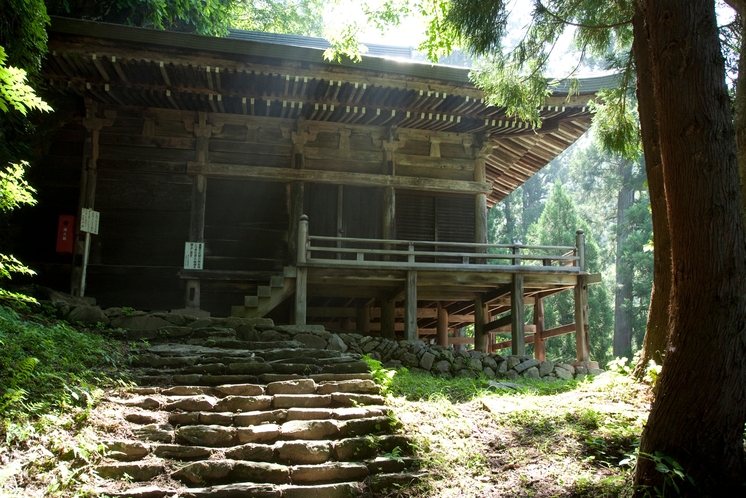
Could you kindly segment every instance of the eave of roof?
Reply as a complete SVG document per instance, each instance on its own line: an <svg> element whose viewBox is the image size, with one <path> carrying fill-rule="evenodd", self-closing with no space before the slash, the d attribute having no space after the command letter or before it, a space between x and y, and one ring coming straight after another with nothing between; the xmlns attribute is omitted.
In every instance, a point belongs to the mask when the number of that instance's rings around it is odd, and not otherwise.
<svg viewBox="0 0 746 498"><path fill-rule="evenodd" d="M356 69L384 72L429 79L434 79L470 85L469 69L458 67L424 63L417 61L386 58L373 55L365 55L359 64L346 59L339 63L326 61L323 56L324 49L246 40L236 37L214 37L195 34L127 26L108 23L52 16L49 31L62 34L85 36L121 41L159 45L171 47L239 55L266 57L334 66L343 66ZM579 92L583 95L595 94L600 88L616 86L616 75L579 79ZM570 87L570 82L562 82L554 90L554 95L566 95Z"/></svg>

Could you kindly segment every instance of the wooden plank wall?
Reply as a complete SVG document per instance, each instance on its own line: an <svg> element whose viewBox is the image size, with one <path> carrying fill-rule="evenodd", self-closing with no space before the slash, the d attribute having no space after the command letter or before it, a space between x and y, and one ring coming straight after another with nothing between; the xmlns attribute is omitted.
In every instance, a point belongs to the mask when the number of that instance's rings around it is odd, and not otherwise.
<svg viewBox="0 0 746 498"><path fill-rule="evenodd" d="M36 277L25 279L18 275L13 276L13 283L21 283L27 280L36 284L66 291L70 288L70 267L73 257L69 255L60 255L55 252L58 220L59 215L76 215L78 200L83 148L86 131L79 120L68 123L58 129L54 134L43 158L27 169L26 178L37 191L35 196L38 202L37 206L25 206L15 210L9 221L9 238L0 242L0 252L14 255L38 273Z"/></svg>
<svg viewBox="0 0 746 498"><path fill-rule="evenodd" d="M180 115L158 117L139 108L118 108L113 124L100 130L99 142L98 177L96 191L96 210L101 212L99 235L93 241L89 266L87 294L96 297L102 306L128 306L140 309L169 309L184 307L185 283L177 276L183 265L184 243L188 236L191 205L192 180L186 173L186 163L194 158L196 141L193 133L187 130Z"/></svg>

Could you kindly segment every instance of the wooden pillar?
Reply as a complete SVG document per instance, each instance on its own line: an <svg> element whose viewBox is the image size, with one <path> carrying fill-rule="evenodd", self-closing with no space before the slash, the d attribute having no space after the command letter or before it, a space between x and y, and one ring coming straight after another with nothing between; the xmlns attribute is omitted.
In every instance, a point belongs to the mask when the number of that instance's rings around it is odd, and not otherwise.
<svg viewBox="0 0 746 498"><path fill-rule="evenodd" d="M204 233L206 202L206 179L203 175L199 174L193 177L192 198L190 218L190 229L188 241L193 242L204 242ZM209 142L212 132L212 125L208 124L208 117L206 112L198 112L198 123L191 123L192 129L196 139L195 150L196 161L202 164L209 164ZM201 285L200 279L189 279L186 286L185 307L192 309L200 309L201 301L200 293Z"/></svg>
<svg viewBox="0 0 746 498"><path fill-rule="evenodd" d="M395 339L395 302L393 299L385 298L381 298L381 336L388 339Z"/></svg>
<svg viewBox="0 0 746 498"><path fill-rule="evenodd" d="M191 212L190 217L190 227L189 242L204 242L204 233L206 202L206 178L202 175L196 175L193 179ZM200 294L200 279L187 279L185 307L192 309L199 309L201 301Z"/></svg>
<svg viewBox="0 0 746 498"><path fill-rule="evenodd" d="M513 274L511 293L511 325L512 355L525 356L525 338L524 319L525 321L524 307L523 284L524 280L522 274L518 273Z"/></svg>
<svg viewBox="0 0 746 498"><path fill-rule="evenodd" d="M414 269L407 271L407 277L405 293L405 336L407 340L415 340L418 338L417 319L417 273Z"/></svg>
<svg viewBox="0 0 746 498"><path fill-rule="evenodd" d="M289 187L289 222L288 245L288 254L289 262L292 266L297 262L298 244L298 230L301 217L304 211L304 182L292 182Z"/></svg>
<svg viewBox="0 0 746 498"><path fill-rule="evenodd" d="M589 338L588 300L587 281L587 277L584 275L579 275L575 291L575 312L576 334L576 349L577 361L590 361Z"/></svg>
<svg viewBox="0 0 746 498"><path fill-rule="evenodd" d="M478 193L475 198L475 243L486 244L488 241L488 225L487 202L487 195L484 193ZM488 146L484 146L474 150L474 167L473 178L475 182L483 183L487 182L486 173L486 158L492 153L492 147ZM477 252L483 253L487 252L485 248L480 248ZM486 260L478 260L478 264L486 264ZM468 144L469 148L472 145Z"/></svg>
<svg viewBox="0 0 746 498"><path fill-rule="evenodd" d="M370 332L370 302L358 302L356 306L356 328L357 332L366 334Z"/></svg>
<svg viewBox="0 0 746 498"><path fill-rule="evenodd" d="M542 337L544 330L544 310L543 299L538 296L535 298L534 313L534 322L535 326L534 343L534 358L541 361L546 361L546 352L544 338Z"/></svg>
<svg viewBox="0 0 746 498"><path fill-rule="evenodd" d="M448 347L448 332L449 314L447 309L438 301L437 322L437 344L443 347Z"/></svg>
<svg viewBox="0 0 746 498"><path fill-rule="evenodd" d="M394 187L382 187L382 235L383 239L395 239L395 191Z"/></svg>
<svg viewBox="0 0 746 498"><path fill-rule="evenodd" d="M86 117L83 121L86 131L81 169L80 188L77 215L76 228L80 226L81 213L83 208L94 209L97 178L97 162L99 154L99 140L100 130L105 126L112 126L116 111L105 111L106 119L97 117L98 105L87 100L86 105ZM79 297L85 297L87 269L91 243L91 233L83 232L77 230L73 252L73 261L71 273L71 295Z"/></svg>
<svg viewBox="0 0 746 498"><path fill-rule="evenodd" d="M295 325L306 325L307 313L307 267L298 267L296 270L296 280L295 303Z"/></svg>
<svg viewBox="0 0 746 498"><path fill-rule="evenodd" d="M484 331L484 326L489 320L489 316L488 305L483 300L482 296L480 294L475 300L474 316L475 320L474 325L474 349L484 353L488 353L489 345L489 334Z"/></svg>

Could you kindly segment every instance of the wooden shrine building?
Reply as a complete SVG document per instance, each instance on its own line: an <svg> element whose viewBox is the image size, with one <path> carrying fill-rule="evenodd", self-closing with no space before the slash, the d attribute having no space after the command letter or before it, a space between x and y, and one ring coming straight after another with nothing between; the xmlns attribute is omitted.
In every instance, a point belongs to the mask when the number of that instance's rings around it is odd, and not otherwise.
<svg viewBox="0 0 746 498"><path fill-rule="evenodd" d="M49 53L42 72L49 91L69 97L74 109L57 132L44 160L31 173L41 203L20 215L17 253L39 273L37 282L81 295L94 295L102 306L128 306L141 309L195 309L221 316L269 316L281 323L316 323L389 337L434 338L443 345L468 342L453 332L474 322L476 349L511 347L515 354L524 354L526 343L534 342L537 356L543 356L543 338L576 331L579 360L588 360L587 285L599 279L585 271L582 232L574 248L487 245L487 211L585 133L591 121L587 101L608 79L581 80L580 95L569 100L558 90L541 109L542 125L538 130L484 103L483 94L468 81L468 70L367 55L359 65L324 62L321 49L292 45L300 38L266 34L264 42L233 37L215 38L54 17L49 33ZM553 293L575 289L577 322L551 331L543 330L541 299ZM55 251L54 239L61 216L77 229L72 247ZM524 324L525 305L536 306L535 324ZM510 334L511 341L494 344L500 333Z"/></svg>

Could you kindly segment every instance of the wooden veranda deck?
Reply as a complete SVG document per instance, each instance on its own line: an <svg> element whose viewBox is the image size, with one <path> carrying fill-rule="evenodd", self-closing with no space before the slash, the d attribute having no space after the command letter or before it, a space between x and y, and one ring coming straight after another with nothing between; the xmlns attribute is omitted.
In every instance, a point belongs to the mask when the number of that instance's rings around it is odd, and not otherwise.
<svg viewBox="0 0 746 498"><path fill-rule="evenodd" d="M536 357L544 357L543 339L575 332L578 362L589 360L587 285L600 281L599 276L586 273L583 231L577 231L575 246L539 246L369 239L315 236L309 235L307 217L303 216L299 226L297 263L285 275L295 279L295 320L297 324L320 323L337 329L344 320L355 323L354 328L362 333L376 332L393 339L401 330L407 339L435 337L440 345L473 343L477 350L487 351L510 347L513 354L525 355L525 344L533 343ZM575 323L544 331L542 300L550 295L572 289L575 295ZM475 339L448 335L450 331L474 323ZM535 305L534 324L526 326L524 308ZM496 342L497 335L510 332L509 341ZM396 302L403 302L403 307L397 308ZM504 317L492 319L508 312Z"/></svg>

